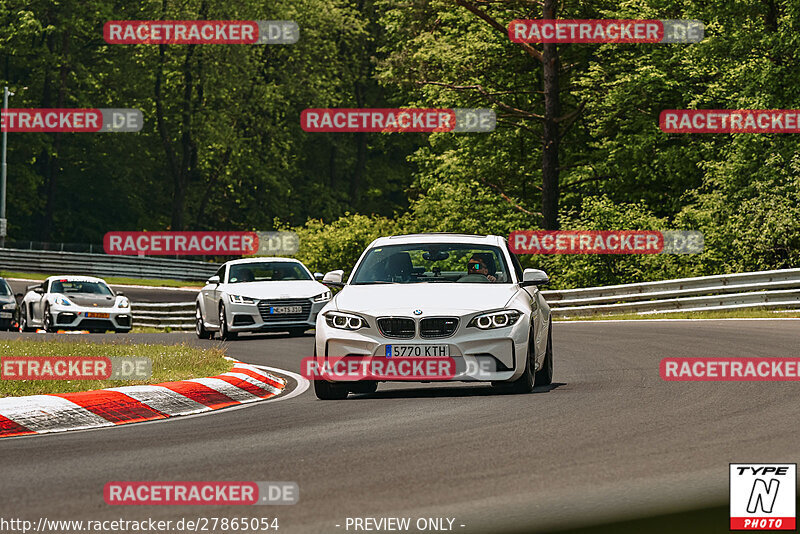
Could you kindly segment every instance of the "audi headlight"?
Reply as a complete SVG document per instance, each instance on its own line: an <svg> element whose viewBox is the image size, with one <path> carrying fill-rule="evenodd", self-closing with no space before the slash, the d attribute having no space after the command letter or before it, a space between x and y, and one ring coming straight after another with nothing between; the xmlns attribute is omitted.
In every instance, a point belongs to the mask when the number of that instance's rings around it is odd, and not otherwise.
<svg viewBox="0 0 800 534"><path fill-rule="evenodd" d="M126 308L130 306L130 301L125 297L124 297L118 302L117 307L122 308Z"/></svg>
<svg viewBox="0 0 800 534"><path fill-rule="evenodd" d="M467 327L476 327L483 330L486 330L510 326L516 323L522 315L519 311L513 310L504 310L502 311L486 313L476 316L468 323Z"/></svg>
<svg viewBox="0 0 800 534"><path fill-rule="evenodd" d="M313 300L315 302L322 302L330 300L332 295L331 291L326 291L314 297Z"/></svg>
<svg viewBox="0 0 800 534"><path fill-rule="evenodd" d="M368 327L367 321L363 318L357 315L339 312L330 311L324 314L328 326L335 328L354 331L364 327Z"/></svg>
<svg viewBox="0 0 800 534"><path fill-rule="evenodd" d="M255 302L254 299L249 297L236 295L229 295L229 298L230 302L234 303L243 304L251 304Z"/></svg>
<svg viewBox="0 0 800 534"><path fill-rule="evenodd" d="M65 297L56 297L54 300L54 304L59 305L66 306L70 306L73 304Z"/></svg>
<svg viewBox="0 0 800 534"><path fill-rule="evenodd" d="M13 310L16 308L16 304L12 302L13 303L7 303L1 306L0 305L0 309L7 310Z"/></svg>

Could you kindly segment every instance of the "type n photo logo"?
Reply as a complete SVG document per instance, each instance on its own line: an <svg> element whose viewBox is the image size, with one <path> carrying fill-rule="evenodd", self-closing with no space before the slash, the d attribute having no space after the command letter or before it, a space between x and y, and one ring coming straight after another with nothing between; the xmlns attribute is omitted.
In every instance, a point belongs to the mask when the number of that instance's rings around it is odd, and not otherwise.
<svg viewBox="0 0 800 534"><path fill-rule="evenodd" d="M730 464L730 530L795 530L796 522L796 478L797 464Z"/></svg>

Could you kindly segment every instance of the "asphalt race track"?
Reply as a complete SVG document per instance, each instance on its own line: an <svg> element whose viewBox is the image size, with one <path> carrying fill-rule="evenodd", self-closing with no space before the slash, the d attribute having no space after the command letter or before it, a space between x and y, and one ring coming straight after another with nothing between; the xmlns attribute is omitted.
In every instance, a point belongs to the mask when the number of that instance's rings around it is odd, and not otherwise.
<svg viewBox="0 0 800 534"><path fill-rule="evenodd" d="M98 430L0 440L2 467L2 516L30 519L170 519L206 517L278 517L282 532L343 532L346 517L455 517L455 532L543 531L727 504L729 462L799 462L800 386L792 382L668 383L659 378L659 359L668 356L737 356L768 357L800 355L800 320L733 321L603 322L554 323L555 384L529 395L495 395L484 385L382 385L375 395L352 396L344 401L318 401L310 390L296 397L200 416ZM221 507L109 506L103 500L103 484L117 480L203 480L298 481L301 501L292 506ZM301 358L312 354L313 336L299 338L269 335L247 337L226 344L228 354L244 361L299 372ZM81 339L170 343L215 344L219 341L199 341L191 334L158 334L74 336ZM728 532L724 517L718 532Z"/></svg>

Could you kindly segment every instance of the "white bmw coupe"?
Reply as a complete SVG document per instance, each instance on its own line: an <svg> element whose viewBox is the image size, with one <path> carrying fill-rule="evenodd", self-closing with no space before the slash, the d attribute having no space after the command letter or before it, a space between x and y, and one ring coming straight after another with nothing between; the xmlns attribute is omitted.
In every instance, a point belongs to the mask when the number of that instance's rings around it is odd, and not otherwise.
<svg viewBox="0 0 800 534"><path fill-rule="evenodd" d="M313 385L319 399L344 399L350 392L371 393L377 389L377 382L392 380L383 376L377 380L350 375L345 379L334 371L334 362L345 358L378 359L397 365L406 357L425 363L425 358L443 358L454 364L459 374L442 376L441 380L490 381L496 387L519 393L531 392L535 385L548 385L552 382L553 362L550 308L538 288L550 281L543 271L523 268L503 237L448 234L420 234L379 238L370 244L357 262L347 283L342 282L342 270L325 274L324 281L329 285L339 284L343 289L320 311L316 321L315 368L321 370ZM438 377L426 375L422 381L433 381Z"/></svg>
<svg viewBox="0 0 800 534"><path fill-rule="evenodd" d="M196 301L196 335L202 339L211 339L217 331L223 340L235 339L240 332L286 331L293 335L300 335L314 326L318 312L331 299L331 291L315 279L323 277L318 273L313 276L301 262L293 259L264 257L235 260L223 264L215 275L211 277L198 295Z"/></svg>

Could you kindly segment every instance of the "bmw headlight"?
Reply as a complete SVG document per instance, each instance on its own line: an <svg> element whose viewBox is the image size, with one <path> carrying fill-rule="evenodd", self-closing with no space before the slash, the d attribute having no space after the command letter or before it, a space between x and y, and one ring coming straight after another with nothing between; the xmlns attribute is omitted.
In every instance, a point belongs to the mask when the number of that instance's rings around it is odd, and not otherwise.
<svg viewBox="0 0 800 534"><path fill-rule="evenodd" d="M229 298L230 302L240 304L251 304L255 302L254 299L249 297L236 295L229 295Z"/></svg>
<svg viewBox="0 0 800 534"><path fill-rule="evenodd" d="M121 298L117 305L117 307L122 308L126 308L130 306L130 302L126 297L122 297L124 298Z"/></svg>
<svg viewBox="0 0 800 534"><path fill-rule="evenodd" d="M501 311L486 313L476 316L469 322L468 327L476 327L483 330L486 330L510 326L516 323L522 315L519 311L513 310L504 310Z"/></svg>
<svg viewBox="0 0 800 534"><path fill-rule="evenodd" d="M64 306L70 306L73 304L65 297L55 297L54 302L54 304Z"/></svg>
<svg viewBox="0 0 800 534"><path fill-rule="evenodd" d="M352 331L357 330L363 327L368 327L367 321L363 318L357 315L339 312L330 311L325 313L325 318L328 326L339 329L351 330Z"/></svg>
<svg viewBox="0 0 800 534"><path fill-rule="evenodd" d="M330 300L332 295L331 291L326 291L314 297L313 300L315 302L322 302Z"/></svg>

